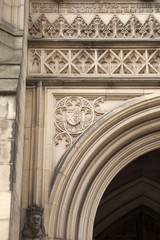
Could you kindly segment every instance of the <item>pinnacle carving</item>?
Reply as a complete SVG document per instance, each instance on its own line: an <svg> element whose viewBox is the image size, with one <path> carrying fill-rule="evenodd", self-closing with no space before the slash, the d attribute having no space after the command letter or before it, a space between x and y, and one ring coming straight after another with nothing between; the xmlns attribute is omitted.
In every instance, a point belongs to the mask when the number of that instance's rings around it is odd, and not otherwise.
<svg viewBox="0 0 160 240"><path fill-rule="evenodd" d="M147 19L143 25L138 18L133 14L128 21L124 23L119 19L117 15L114 15L106 25L98 14L96 15L88 25L80 14L75 18L71 24L69 24L63 15L59 15L59 17L52 23L46 18L44 14L40 14L42 15L33 23L31 16L29 16L29 37L32 38L38 38L36 39L42 38L51 39L49 38L58 39L79 39L77 38L86 39L116 39L114 38L122 39L129 38L133 39L136 38L140 39L151 38L160 38L160 23L153 15L149 15Z"/></svg>

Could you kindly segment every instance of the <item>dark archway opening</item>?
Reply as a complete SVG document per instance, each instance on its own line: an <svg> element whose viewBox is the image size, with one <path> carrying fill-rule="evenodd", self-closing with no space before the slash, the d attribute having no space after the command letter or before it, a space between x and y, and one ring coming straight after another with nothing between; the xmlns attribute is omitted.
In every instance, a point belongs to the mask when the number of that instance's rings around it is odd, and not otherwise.
<svg viewBox="0 0 160 240"><path fill-rule="evenodd" d="M128 165L115 177L106 190L102 198L98 208L95 220L94 229L93 239L98 240L159 240L160 238L160 149L158 149L142 156L138 158Z"/></svg>

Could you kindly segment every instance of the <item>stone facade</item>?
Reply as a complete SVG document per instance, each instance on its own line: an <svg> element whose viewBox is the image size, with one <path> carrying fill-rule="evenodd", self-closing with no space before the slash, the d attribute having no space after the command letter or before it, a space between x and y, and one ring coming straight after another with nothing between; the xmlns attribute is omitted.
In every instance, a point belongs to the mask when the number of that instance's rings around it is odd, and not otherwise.
<svg viewBox="0 0 160 240"><path fill-rule="evenodd" d="M129 233L128 229L124 235L125 224L119 227L118 222L126 216L132 216L129 221L130 229L134 229L141 215L139 211L133 216L131 211L145 205L143 216L147 216L158 228L159 221L155 220L160 213L159 206L159 183L150 182L150 179L141 176L129 185L124 185L106 196L103 195L120 171L142 155L160 148L160 126L159 122L160 114L160 89L159 85L160 77L160 0L146 1L135 0L131 2L118 0L111 1L107 0L101 1L90 0L86 1L68 0L32 0L28 1L18 0L3 0L0 4L0 78L0 127L1 131L0 140L0 204L1 211L0 218L1 240L31 240L50 240L103 240L103 232L107 232L109 240L121 235L127 238ZM125 201L120 194L130 192L130 201L126 194ZM111 232L113 223L117 228L116 233ZM107 200L110 205L110 209L105 210ZM117 204L117 195L122 197ZM125 210L122 206L124 201L127 206ZM139 230L138 236L145 235ZM144 187L146 191L140 191ZM109 201L113 197L112 203Z"/></svg>
<svg viewBox="0 0 160 240"><path fill-rule="evenodd" d="M0 2L0 113L0 127L1 131L0 138L0 163L0 204L0 230L1 234L0 239L4 240L13 239L19 239L20 217L22 181L23 150L24 126L25 90L26 69L25 63L22 64L22 56L23 52L26 52L23 41L24 29L24 1L19 1L5 0Z"/></svg>

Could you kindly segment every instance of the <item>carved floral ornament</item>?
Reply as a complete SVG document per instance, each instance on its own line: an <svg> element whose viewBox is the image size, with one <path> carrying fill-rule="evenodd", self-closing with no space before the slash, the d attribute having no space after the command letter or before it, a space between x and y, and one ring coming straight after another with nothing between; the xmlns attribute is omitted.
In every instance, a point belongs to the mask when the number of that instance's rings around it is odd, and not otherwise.
<svg viewBox="0 0 160 240"><path fill-rule="evenodd" d="M59 15L59 17L52 23L48 20L44 14L40 14L42 15L33 23L31 16L29 16L29 38L64 39L62 38L69 39L112 39L117 38L122 39L129 38L133 39L138 38L160 38L160 23L153 15L149 15L144 24L143 25L135 15L131 15L130 19L125 23L120 20L117 15L114 15L106 25L98 14L96 15L88 25L85 20L79 15L75 18L71 24L69 24L63 15Z"/></svg>
<svg viewBox="0 0 160 240"><path fill-rule="evenodd" d="M90 126L97 118L98 117L102 115L108 111L106 104L106 100L105 97L100 97L91 102L87 99L82 97L71 96L69 97L65 97L58 101L55 107L54 112L54 123L58 133L55 137L54 140L54 144L57 146L63 143L64 143L64 147L67 149L71 146L74 139L84 132L86 128Z"/></svg>
<svg viewBox="0 0 160 240"><path fill-rule="evenodd" d="M75 49L29 49L29 75L64 75L89 76L93 75L106 76L143 76L160 76L160 49L106 49L81 49L83 50Z"/></svg>
<svg viewBox="0 0 160 240"><path fill-rule="evenodd" d="M94 118L94 113L91 105L88 100L81 97L68 97L61 99L57 104L55 110L55 123L57 127L60 131L65 131L72 135L77 135L79 134L83 131L93 122Z"/></svg>

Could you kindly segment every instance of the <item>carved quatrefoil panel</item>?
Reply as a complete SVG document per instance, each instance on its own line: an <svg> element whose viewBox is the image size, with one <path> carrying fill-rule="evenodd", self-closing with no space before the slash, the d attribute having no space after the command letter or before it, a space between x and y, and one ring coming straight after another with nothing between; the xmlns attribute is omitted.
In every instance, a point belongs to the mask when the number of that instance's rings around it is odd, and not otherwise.
<svg viewBox="0 0 160 240"><path fill-rule="evenodd" d="M125 55L124 59L124 63L123 68L124 66L124 72L127 72L129 74L137 74L142 72L140 71L144 68L146 60L144 56L145 55L145 51L141 50L141 51L132 50L134 51L124 51L124 55Z"/></svg>
<svg viewBox="0 0 160 240"><path fill-rule="evenodd" d="M98 73L101 74L106 74L110 75L114 73L119 67L121 63L120 52L119 50L115 51L109 50L106 51L100 50L98 52Z"/></svg>
<svg viewBox="0 0 160 240"><path fill-rule="evenodd" d="M46 73L47 73L57 74L68 73L68 52L64 50L65 51L55 50L53 51L46 51L46 55L47 55L45 59L45 69Z"/></svg>
<svg viewBox="0 0 160 240"><path fill-rule="evenodd" d="M93 73L93 69L95 65L95 51L93 50L88 51L90 50L85 51L87 50L80 50L82 51L77 51L77 54L76 51L72 52L72 57L73 55L72 62L72 67L73 71L75 70L76 72L74 73L86 74Z"/></svg>
<svg viewBox="0 0 160 240"><path fill-rule="evenodd" d="M83 98L84 97L65 97L58 102L55 108L54 113L55 119L54 119L56 127L61 131L63 131L67 132L71 135L78 135L81 133L93 122L94 118L94 112L92 107L88 100Z"/></svg>
<svg viewBox="0 0 160 240"><path fill-rule="evenodd" d="M93 75L106 76L133 76L159 76L160 74L160 49L106 49L81 49L83 50L75 49L30 49L29 54L29 74L32 75L61 76L89 76Z"/></svg>
<svg viewBox="0 0 160 240"><path fill-rule="evenodd" d="M79 96L80 97L74 96L69 96L59 100L55 106L53 114L54 116L55 136L53 137L54 151L55 161L58 162L59 160L68 148L71 147L76 138L85 131L87 127L88 127L95 121L108 111L111 106L108 102L106 97L104 96L99 97L95 99L90 100Z"/></svg>
<svg viewBox="0 0 160 240"><path fill-rule="evenodd" d="M151 73L155 74L156 73L160 73L160 51L158 48L155 52L151 52L150 58L149 59L149 63L148 67L149 67Z"/></svg>

